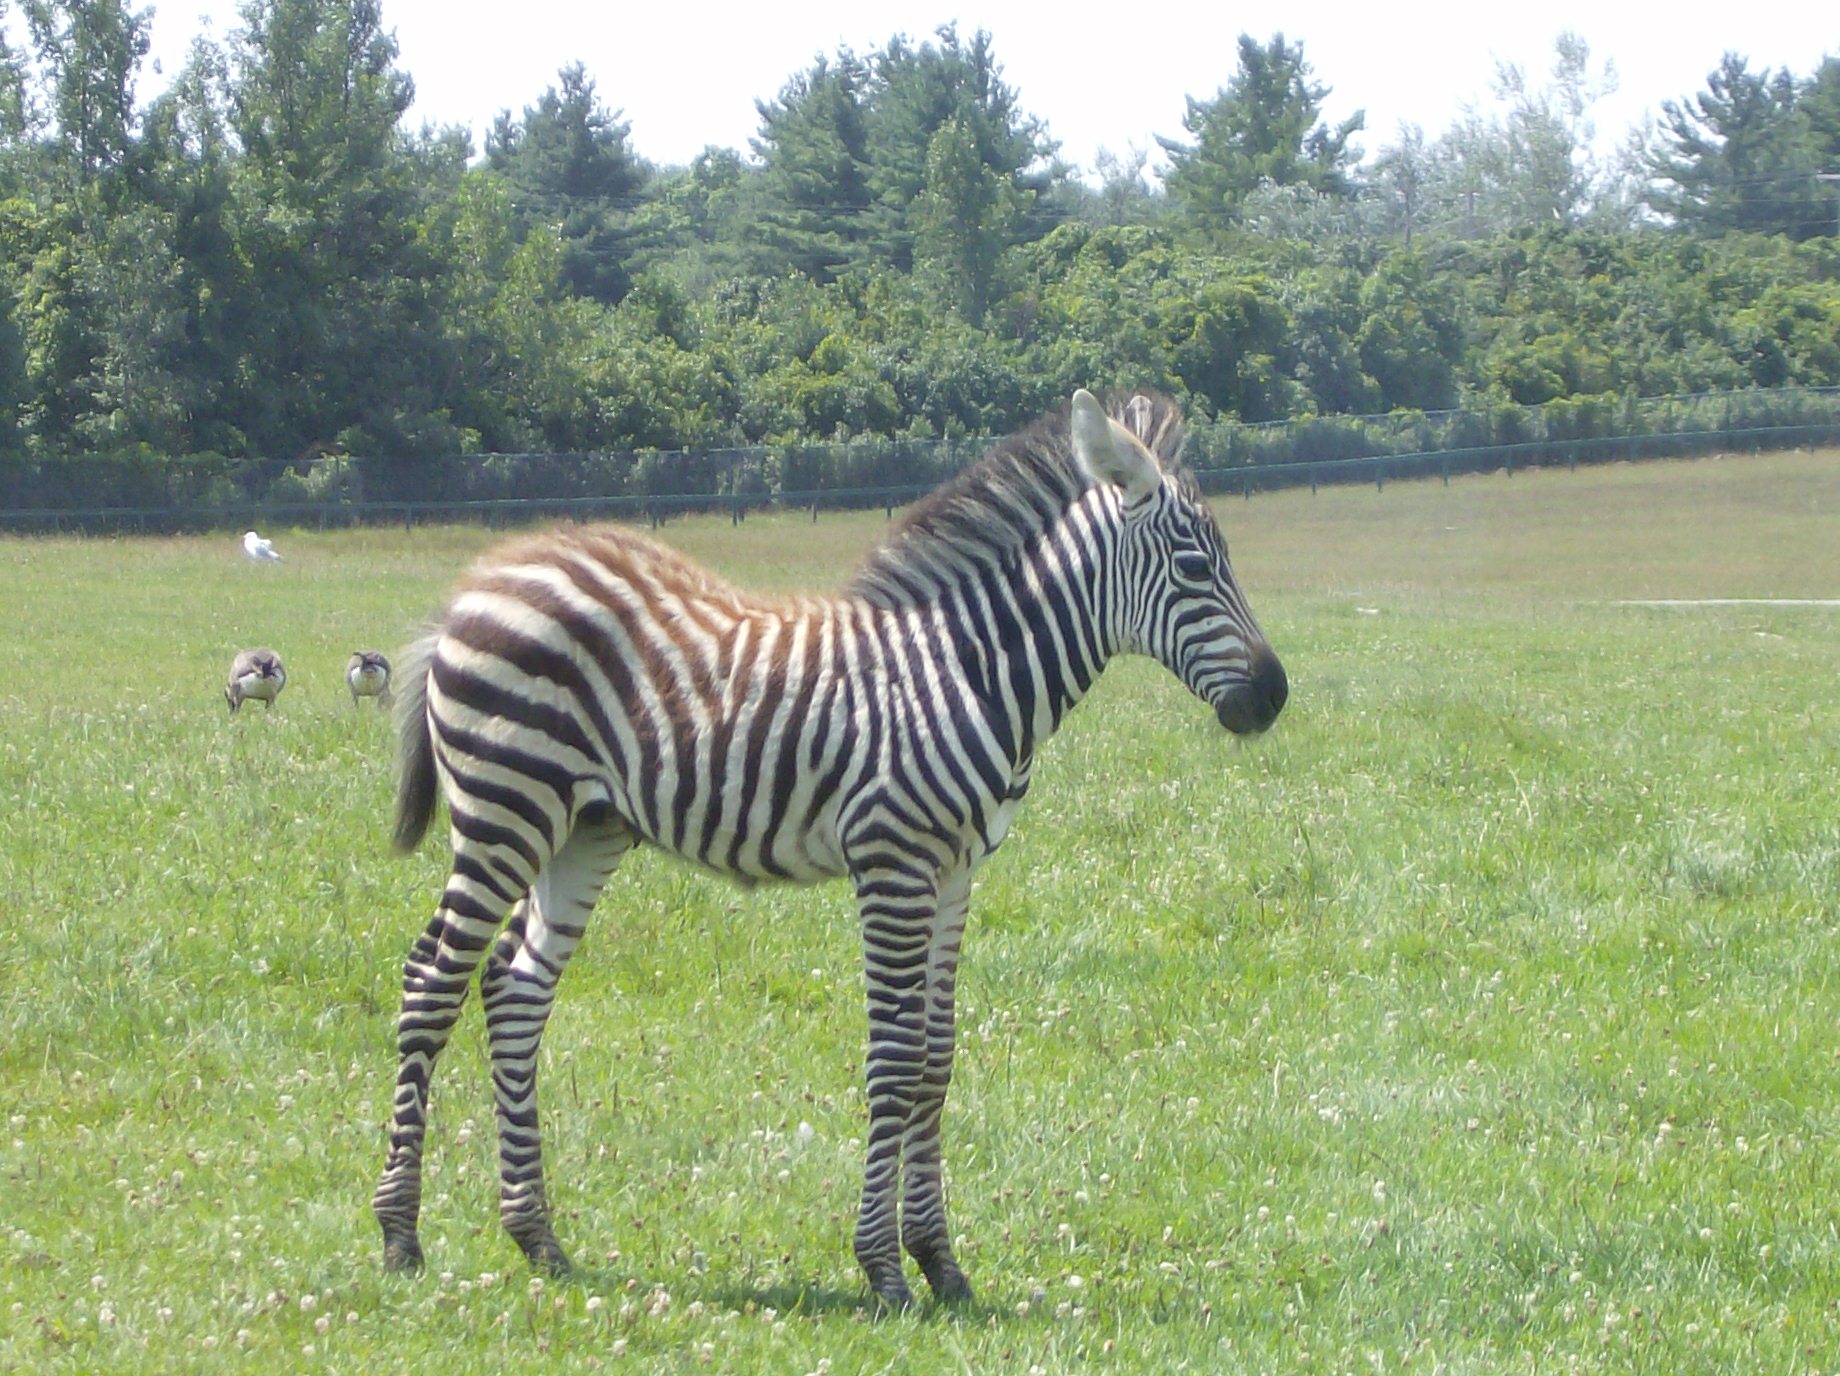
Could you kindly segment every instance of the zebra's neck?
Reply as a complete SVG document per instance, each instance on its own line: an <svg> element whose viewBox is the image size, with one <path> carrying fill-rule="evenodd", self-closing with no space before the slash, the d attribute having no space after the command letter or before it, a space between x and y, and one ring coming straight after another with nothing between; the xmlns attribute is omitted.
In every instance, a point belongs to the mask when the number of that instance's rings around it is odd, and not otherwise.
<svg viewBox="0 0 1840 1376"><path fill-rule="evenodd" d="M1024 763L1089 690L1120 645L1114 591L1120 522L1117 502L1096 489L1001 566L979 570L939 596L935 604L963 674L1012 765Z"/></svg>

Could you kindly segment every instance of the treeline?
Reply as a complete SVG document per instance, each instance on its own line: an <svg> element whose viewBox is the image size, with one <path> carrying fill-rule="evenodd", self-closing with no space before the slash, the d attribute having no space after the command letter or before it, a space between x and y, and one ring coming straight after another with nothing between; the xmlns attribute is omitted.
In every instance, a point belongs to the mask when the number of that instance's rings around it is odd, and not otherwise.
<svg viewBox="0 0 1840 1376"><path fill-rule="evenodd" d="M1004 78L991 36L954 30L821 57L763 101L749 150L709 148L685 168L650 164L582 64L473 145L466 132L411 125L413 86L376 0L249 0L226 43L202 42L162 95L136 99L150 17L116 0L0 0L0 462L96 458L139 464L180 456L293 460L340 453L407 462L463 453L667 449L1001 433L1059 402L1077 385L1158 387L1202 419L1259 420L1840 382L1840 181L1839 67L1827 56L1806 76L1752 69L1735 54L1609 160L1597 158L1589 111L1609 79L1578 38L1561 34L1546 78L1502 68L1494 102L1433 137L1407 127L1364 157L1360 116L1331 127L1300 43L1243 38L1217 93L1190 100L1181 132L1159 140L1167 175L1152 181L1147 149L1105 155L1083 180Z"/></svg>

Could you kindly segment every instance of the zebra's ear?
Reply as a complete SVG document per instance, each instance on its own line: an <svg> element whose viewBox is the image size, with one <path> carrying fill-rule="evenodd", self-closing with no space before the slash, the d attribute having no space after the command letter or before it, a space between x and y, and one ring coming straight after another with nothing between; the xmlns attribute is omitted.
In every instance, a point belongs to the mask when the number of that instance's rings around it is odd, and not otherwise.
<svg viewBox="0 0 1840 1376"><path fill-rule="evenodd" d="M1155 490L1163 476L1157 460L1130 430L1110 419L1094 395L1082 387L1074 393L1071 409L1071 433L1075 454L1083 469L1096 480L1111 483L1121 488L1128 500L1138 499Z"/></svg>

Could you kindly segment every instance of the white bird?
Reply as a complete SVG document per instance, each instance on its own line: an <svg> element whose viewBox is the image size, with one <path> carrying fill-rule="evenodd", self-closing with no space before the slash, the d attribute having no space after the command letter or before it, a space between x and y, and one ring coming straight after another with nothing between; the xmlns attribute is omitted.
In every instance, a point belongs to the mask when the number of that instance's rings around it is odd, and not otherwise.
<svg viewBox="0 0 1840 1376"><path fill-rule="evenodd" d="M236 713L244 700L263 700L269 709L284 687L287 675L280 656L272 649L257 648L240 651L233 659L224 693L231 712Z"/></svg>
<svg viewBox="0 0 1840 1376"><path fill-rule="evenodd" d="M252 560L261 561L281 561L282 556L275 550L271 541L258 535L253 529L245 533L242 543L245 554Z"/></svg>
<svg viewBox="0 0 1840 1376"><path fill-rule="evenodd" d="M380 709L388 707L393 699L389 687L391 667L386 656L376 651L357 651L352 654L348 663L346 676L355 707L361 697L376 697Z"/></svg>

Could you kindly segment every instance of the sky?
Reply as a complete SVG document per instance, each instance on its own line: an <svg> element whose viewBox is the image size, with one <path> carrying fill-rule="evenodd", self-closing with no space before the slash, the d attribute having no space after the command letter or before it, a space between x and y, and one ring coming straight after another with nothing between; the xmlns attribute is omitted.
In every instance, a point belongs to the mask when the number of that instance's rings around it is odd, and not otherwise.
<svg viewBox="0 0 1840 1376"><path fill-rule="evenodd" d="M1037 0L802 0L795 4L620 4L562 0L466 5L449 0L383 0L383 22L398 38L401 66L416 82L410 121L469 126L477 147L496 112L533 104L564 64L582 61L608 107L624 111L635 152L656 164L686 164L708 144L747 151L759 124L754 101L774 98L789 78L844 45L866 54L898 32L920 39L955 19L963 36L985 28L1022 109L1045 120L1065 159L1090 172L1097 151L1143 148L1160 161L1156 135L1181 139L1186 97L1210 100L1233 74L1238 34L1300 42L1317 81L1331 88L1323 113L1331 123L1364 109L1367 131L1355 141L1370 154L1394 139L1401 121L1419 124L1433 138L1459 117L1466 103L1486 110L1498 61L1517 63L1540 85L1549 69L1555 36L1570 28L1590 44L1594 70L1607 59L1616 67L1620 89L1593 108L1600 152L1621 143L1626 130L1666 101L1695 95L1727 49L1746 55L1752 68L1785 68L1806 77L1829 52L1840 56L1840 12L1814 0L1756 0L1748 4L1619 0L1404 5L1326 0L1312 4L1138 0L1116 7L1056 6ZM151 59L174 75L204 24L221 41L239 23L236 0L155 0ZM137 91L143 103L165 85L165 77L147 69Z"/></svg>

